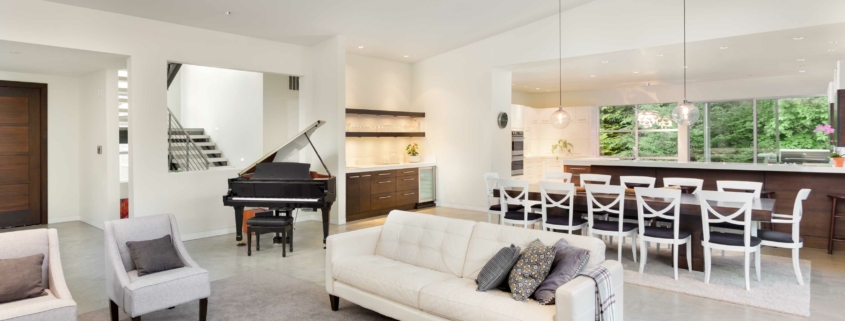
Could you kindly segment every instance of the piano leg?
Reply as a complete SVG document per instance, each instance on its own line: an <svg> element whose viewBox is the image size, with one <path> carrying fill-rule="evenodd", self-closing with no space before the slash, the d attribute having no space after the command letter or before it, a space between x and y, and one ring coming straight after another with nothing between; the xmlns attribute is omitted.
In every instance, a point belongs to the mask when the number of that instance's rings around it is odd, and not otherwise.
<svg viewBox="0 0 845 321"><path fill-rule="evenodd" d="M236 227L236 236L237 246L245 246L245 245L242 239L243 217L244 206L234 206L235 213Z"/></svg>
<svg viewBox="0 0 845 321"><path fill-rule="evenodd" d="M330 213L329 213L332 206L332 202L327 202L322 209L322 218L323 232L324 236L323 241L324 245L325 245L326 239L329 233L329 221Z"/></svg>

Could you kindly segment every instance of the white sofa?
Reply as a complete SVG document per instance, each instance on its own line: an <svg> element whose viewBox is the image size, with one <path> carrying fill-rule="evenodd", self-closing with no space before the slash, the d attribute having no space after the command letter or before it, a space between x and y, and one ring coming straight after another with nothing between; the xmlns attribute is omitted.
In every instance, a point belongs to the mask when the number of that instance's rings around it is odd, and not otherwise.
<svg viewBox="0 0 845 321"><path fill-rule="evenodd" d="M595 282L581 275L556 290L556 305L543 306L532 300L521 302L514 300L510 294L496 290L477 293L475 279L483 266L503 247L513 244L525 248L532 240L539 239L546 245L552 245L563 237L570 244L590 251L590 259L586 266L602 265L610 270L616 297L616 320L623 320L623 271L620 262L605 260L605 244L596 238L476 222L401 211L392 211L383 226L333 235L327 239L326 286L333 310L337 309L338 297L398 320L520 320L593 321L595 317Z"/></svg>

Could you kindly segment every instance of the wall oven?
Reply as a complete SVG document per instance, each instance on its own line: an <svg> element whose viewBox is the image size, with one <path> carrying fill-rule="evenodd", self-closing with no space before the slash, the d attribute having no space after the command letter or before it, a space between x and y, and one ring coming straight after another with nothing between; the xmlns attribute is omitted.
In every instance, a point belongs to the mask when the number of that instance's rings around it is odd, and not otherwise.
<svg viewBox="0 0 845 321"><path fill-rule="evenodd" d="M511 176L519 176L523 175L524 171L524 133L521 131L513 131L512 133L511 154L512 152L511 171Z"/></svg>

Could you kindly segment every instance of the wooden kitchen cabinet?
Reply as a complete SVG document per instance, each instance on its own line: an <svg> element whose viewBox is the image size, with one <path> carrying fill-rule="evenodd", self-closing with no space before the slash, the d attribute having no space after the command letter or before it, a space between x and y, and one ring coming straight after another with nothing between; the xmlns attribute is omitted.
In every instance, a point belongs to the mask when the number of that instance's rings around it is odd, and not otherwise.
<svg viewBox="0 0 845 321"><path fill-rule="evenodd" d="M406 169L353 173L347 174L346 209L347 221L351 221L384 215L395 209L404 210L414 209L419 201L419 168L410 168Z"/></svg>

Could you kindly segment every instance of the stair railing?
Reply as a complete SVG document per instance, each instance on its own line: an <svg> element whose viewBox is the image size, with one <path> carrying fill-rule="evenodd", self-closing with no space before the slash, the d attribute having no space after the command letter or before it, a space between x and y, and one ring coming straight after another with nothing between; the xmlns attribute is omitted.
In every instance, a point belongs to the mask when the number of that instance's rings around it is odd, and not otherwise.
<svg viewBox="0 0 845 321"><path fill-rule="evenodd" d="M207 157L191 138L189 133L187 133L168 107L169 126L168 131L168 156L169 166L175 161L178 167L185 171L207 170L209 167L209 161ZM174 132L179 136L184 137L184 157L178 157L182 153L177 153L173 148L174 144L173 139ZM182 144L181 141L175 144Z"/></svg>

